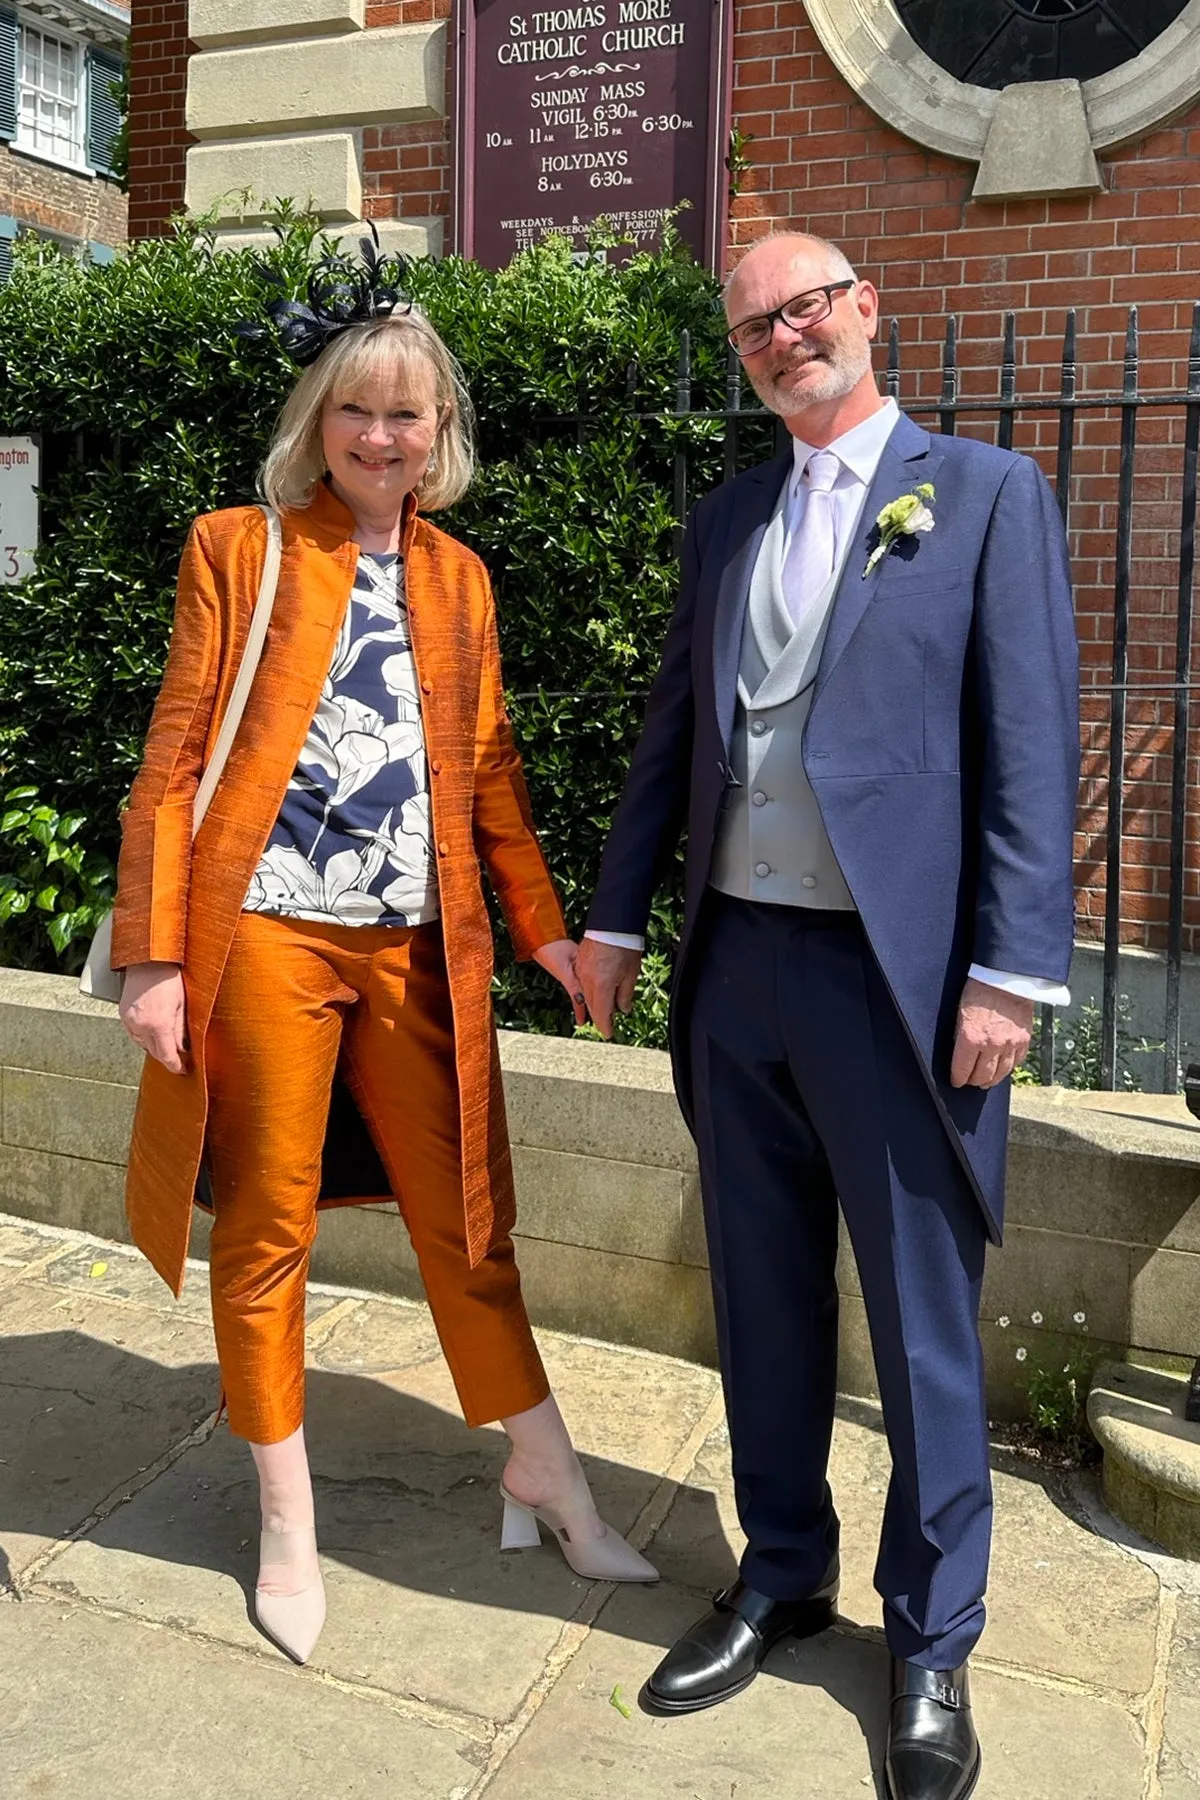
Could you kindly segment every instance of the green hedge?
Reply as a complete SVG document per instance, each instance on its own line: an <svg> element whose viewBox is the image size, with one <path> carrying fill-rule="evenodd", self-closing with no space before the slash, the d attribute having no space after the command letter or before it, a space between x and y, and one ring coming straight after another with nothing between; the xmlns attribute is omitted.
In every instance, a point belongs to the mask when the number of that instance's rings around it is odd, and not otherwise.
<svg viewBox="0 0 1200 1800"><path fill-rule="evenodd" d="M134 772L165 653L177 556L194 514L250 499L266 438L293 373L276 350L237 339L234 322L260 313L267 286L253 254L216 254L202 230L135 245L127 259L96 268L65 261L42 245L20 245L14 277L0 293L0 433L44 433L43 545L34 574L0 594L0 791L21 790L0 822L0 961L72 969L79 963L93 904L106 898L106 859L116 855L118 806ZM721 478L722 426L660 417L674 406L681 332L691 334L695 407L724 406L725 353L714 285L676 246L617 268L598 260L576 263L561 240L525 253L501 274L455 259L413 265L411 287L464 364L480 416L481 477L445 524L481 552L496 582L508 688L542 833L574 927L581 925L605 830L636 733L675 591L671 464L680 433L688 439L694 493ZM568 1026L541 972L514 968L502 948L497 997L501 1020L548 1031ZM679 901L667 893L653 922L649 982L626 1034L635 1042L662 1043L664 955ZM271 260L299 293L314 231L302 222L288 226ZM39 849L61 844L52 869L38 866Z"/></svg>

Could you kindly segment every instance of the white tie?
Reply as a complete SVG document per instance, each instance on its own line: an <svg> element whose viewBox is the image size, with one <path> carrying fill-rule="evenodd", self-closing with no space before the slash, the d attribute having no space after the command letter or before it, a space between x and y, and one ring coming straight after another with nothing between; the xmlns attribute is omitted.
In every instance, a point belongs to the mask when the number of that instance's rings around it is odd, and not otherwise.
<svg viewBox="0 0 1200 1800"><path fill-rule="evenodd" d="M841 468L839 457L831 450L819 450L810 456L803 471L802 502L798 527L793 533L785 558L782 575L784 596L794 625L798 626L807 608L824 592L835 567L835 524L833 487Z"/></svg>

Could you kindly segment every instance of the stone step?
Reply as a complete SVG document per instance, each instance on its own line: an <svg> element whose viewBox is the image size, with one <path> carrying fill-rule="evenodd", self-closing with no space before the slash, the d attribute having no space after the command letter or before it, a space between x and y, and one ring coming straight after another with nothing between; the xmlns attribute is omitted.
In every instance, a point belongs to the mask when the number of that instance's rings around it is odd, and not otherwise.
<svg viewBox="0 0 1200 1800"><path fill-rule="evenodd" d="M1185 1420L1189 1378L1123 1362L1101 1364L1093 1380L1087 1407L1089 1425L1103 1450L1103 1491L1109 1510L1140 1534L1178 1557L1200 1561L1200 1425Z"/></svg>

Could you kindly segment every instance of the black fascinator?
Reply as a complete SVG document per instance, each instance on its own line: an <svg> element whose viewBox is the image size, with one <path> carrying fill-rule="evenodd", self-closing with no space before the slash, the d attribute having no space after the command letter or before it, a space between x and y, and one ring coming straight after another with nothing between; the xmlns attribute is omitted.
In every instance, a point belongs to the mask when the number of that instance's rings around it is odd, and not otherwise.
<svg viewBox="0 0 1200 1800"><path fill-rule="evenodd" d="M268 301L265 309L285 354L302 369L312 364L335 337L355 325L410 312L414 301L402 286L408 267L404 257L382 257L375 225L367 221L371 236L360 239L360 261L342 252L327 253L315 262L307 282L307 304L283 296ZM234 327L238 335L258 342L270 336L267 325L245 320ZM265 263L259 266L264 277L275 287L284 287L283 279L277 270Z"/></svg>

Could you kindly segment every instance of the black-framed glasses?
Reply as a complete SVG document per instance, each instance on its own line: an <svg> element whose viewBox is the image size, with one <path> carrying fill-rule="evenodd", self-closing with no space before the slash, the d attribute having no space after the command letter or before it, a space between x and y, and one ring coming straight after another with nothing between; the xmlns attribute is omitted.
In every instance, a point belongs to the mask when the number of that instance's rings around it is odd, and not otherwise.
<svg viewBox="0 0 1200 1800"><path fill-rule="evenodd" d="M856 280L849 278L806 291L788 300L772 311L743 320L727 332L727 341L740 358L759 352L768 346L772 338L776 321L781 320L793 329L803 330L821 323L831 315L835 296L852 288Z"/></svg>

